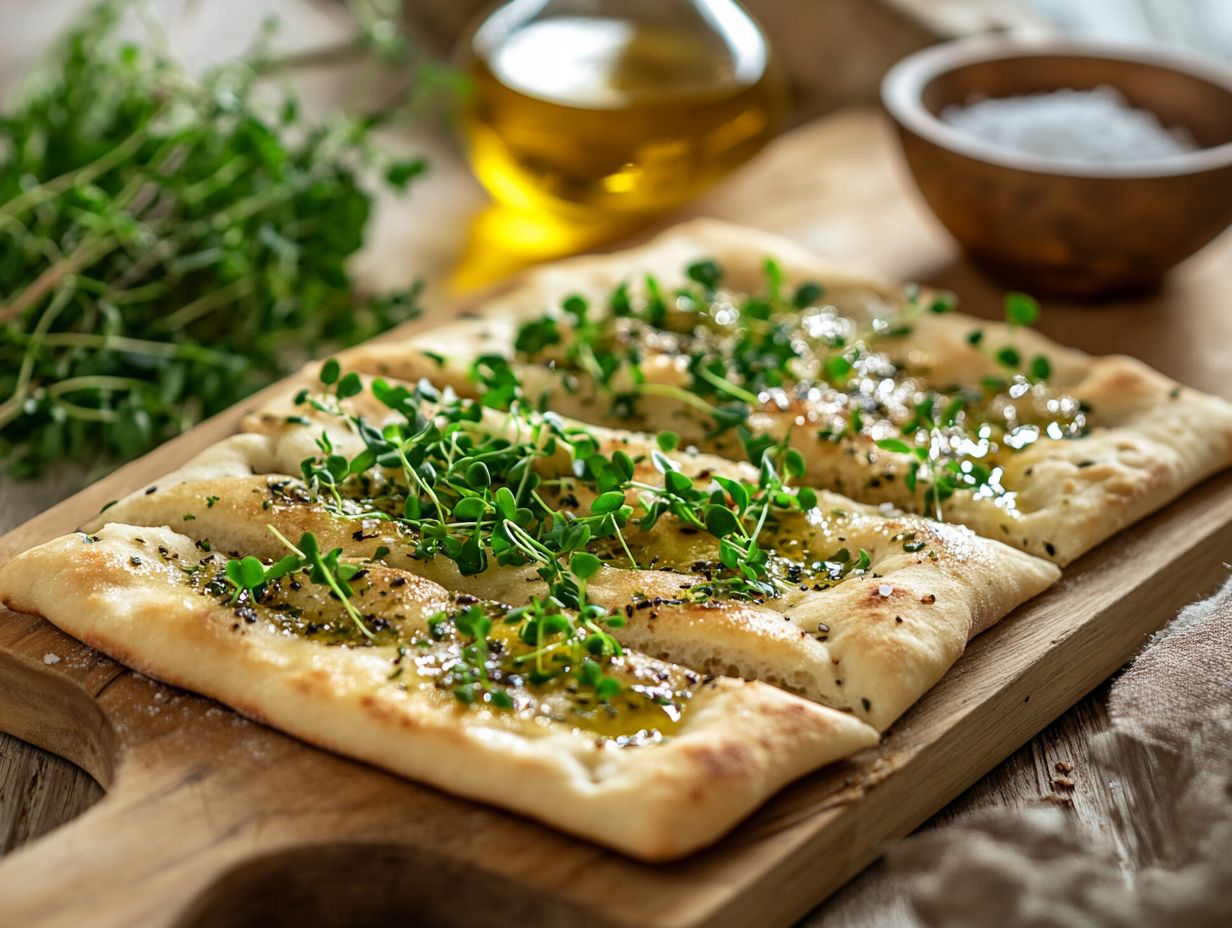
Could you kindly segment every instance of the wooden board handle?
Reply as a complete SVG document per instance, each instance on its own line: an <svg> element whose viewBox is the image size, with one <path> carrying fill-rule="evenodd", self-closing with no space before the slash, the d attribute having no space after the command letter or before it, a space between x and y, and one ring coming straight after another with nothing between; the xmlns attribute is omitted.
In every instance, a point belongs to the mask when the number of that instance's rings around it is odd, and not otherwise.
<svg viewBox="0 0 1232 928"><path fill-rule="evenodd" d="M167 702L181 698L82 646L40 620L0 610L3 638L19 652L0 651L0 728L70 760L87 771L109 791L102 801L72 822L6 858L0 866L0 924L32 926L69 924L170 926L176 920L166 906L148 907L158 895L149 891L174 873L180 890L186 889L182 865L189 860L206 812L199 801L196 810L184 801L205 768L186 759L167 758L159 716ZM176 768L179 782L159 783L161 775ZM210 868L195 868L197 883L210 879ZM167 803L183 805L168 817ZM214 845L222 852L227 841Z"/></svg>
<svg viewBox="0 0 1232 928"><path fill-rule="evenodd" d="M496 925L515 914L536 925L604 923L560 904L545 912L541 900L496 875L469 866L474 838L498 814L305 745L239 716L213 702L139 676L80 645L41 620L0 610L0 638L26 652L60 658L49 664L0 648L0 728L76 762L107 787L107 795L85 814L0 861L0 925L28 928L149 926L153 928L275 928L279 926L396 924L413 914L416 925ZM439 849L421 839L425 830L443 835ZM465 892L440 892L442 886L467 887Z"/></svg>

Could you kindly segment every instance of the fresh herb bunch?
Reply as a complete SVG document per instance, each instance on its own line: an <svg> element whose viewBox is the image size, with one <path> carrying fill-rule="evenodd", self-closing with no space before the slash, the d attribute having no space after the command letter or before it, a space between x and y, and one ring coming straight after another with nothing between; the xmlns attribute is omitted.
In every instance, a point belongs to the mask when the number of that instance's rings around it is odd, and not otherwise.
<svg viewBox="0 0 1232 928"><path fill-rule="evenodd" d="M0 454L12 474L30 477L58 459L131 458L259 388L318 352L364 339L416 313L415 288L378 298L358 297L345 263L362 243L371 203L358 178L365 167L381 168L390 183L402 188L423 169L422 162L385 163L369 143L370 119L309 127L292 98L269 113L254 100L254 85L270 60L262 48L195 81L159 53L117 40L114 30L125 3L106 1L82 17L20 103L0 119Z"/></svg>

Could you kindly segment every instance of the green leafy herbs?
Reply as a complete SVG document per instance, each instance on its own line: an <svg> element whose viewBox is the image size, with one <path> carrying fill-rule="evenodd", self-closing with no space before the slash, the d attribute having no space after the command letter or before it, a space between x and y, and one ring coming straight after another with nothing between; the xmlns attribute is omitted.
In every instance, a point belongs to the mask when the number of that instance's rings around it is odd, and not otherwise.
<svg viewBox="0 0 1232 928"><path fill-rule="evenodd" d="M842 392L869 367L870 345L879 339L900 337L911 330L914 319L926 313L945 313L955 304L952 294L938 294L925 304L918 288L909 288L909 298L899 317L878 319L860 328L825 303L823 286L807 281L794 288L787 286L782 268L770 258L763 263L763 286L755 293L740 295L723 289L724 270L709 258L689 265L685 272L687 283L669 294L655 278L645 280L645 297L635 301L624 284L613 293L606 311L593 309L583 297L571 296L559 310L523 324L514 341L515 354L522 359L553 363L558 369L586 375L600 391L610 395L615 412L632 417L643 398L666 397L686 405L710 422L712 436L744 425L752 409L764 406L768 399L817 385ZM677 345L672 351L687 360L688 384L681 386L648 380L642 370L642 341L670 331ZM489 356L471 372L487 404L501 408L520 395L506 362Z"/></svg>
<svg viewBox="0 0 1232 928"><path fill-rule="evenodd" d="M1009 344L993 350L991 354L998 364L1012 372L1018 372L1032 382L1039 383L1046 382L1052 374L1052 364L1046 356L1036 355L1027 360L1017 346ZM1038 320L1041 312L1038 302L1027 294L1012 292L1005 295L1004 304L1005 319L1012 337L1017 328L1033 326ZM985 332L977 329L967 335L968 343L978 348L982 346Z"/></svg>
<svg viewBox="0 0 1232 928"><path fill-rule="evenodd" d="M225 576L234 589L230 602L235 604L242 593L247 592L252 599L260 599L262 589L266 584L274 582L288 573L304 566L301 557L294 555L289 555L268 568L257 558L250 556L229 560L225 568Z"/></svg>
<svg viewBox="0 0 1232 928"><path fill-rule="evenodd" d="M743 424L764 390L786 386L793 377L793 364L800 356L800 344L780 317L793 316L813 306L825 293L819 284L808 282L792 290L784 285L782 271L774 261L764 263L764 290L718 312L710 312L722 286L723 268L708 258L686 267L686 284L667 294L654 277L645 279L646 297L635 302L622 284L609 299L607 309L592 307L584 297L573 295L563 302L559 316L549 314L523 324L515 338L514 351L523 358L555 361L562 369L582 373L611 396L615 409L631 413L640 398L669 397L694 409L711 421L715 434ZM653 330L667 330L684 337L690 381L685 387L648 381L642 374L638 335ZM506 372L490 358L472 373L485 390L485 403L503 408L518 392L508 388ZM838 353L826 361L830 375L840 379L852 364ZM568 326L568 338L562 334L561 322ZM841 350L841 339L829 346ZM491 376L497 368L502 376L497 380Z"/></svg>
<svg viewBox="0 0 1232 928"><path fill-rule="evenodd" d="M749 455L761 461L756 481L689 477L669 455L679 439L670 433L660 434L647 466L623 450L605 451L592 432L516 402L500 425L485 420L481 404L442 396L426 382L413 387L376 380L367 388L388 411L382 429L343 411L357 381L331 361L321 368L324 393L301 392L296 401L328 415L346 417L365 448L350 458L339 453L325 431L318 439L319 452L300 466L311 494L338 518L393 521L416 557L451 559L463 575L479 573L492 565L533 565L547 590L517 609L476 602L431 617L421 648L452 642L435 681L463 704L518 710L523 688L561 684L572 699L595 707L619 698L662 708L675 697L622 683L622 649L614 633L627 619L590 600L587 588L608 564L640 570L628 540L670 517L686 532L709 534L719 554L714 565L694 566L704 579L683 589L679 602L715 599L767 599L802 581L806 569L827 585L871 568L869 553L841 551L812 565L781 570L761 541L788 514L814 509L818 497L812 489L788 485L806 470L801 452L742 431ZM343 603L357 628L371 640L373 635L352 602L351 581L363 567L340 560L341 548L324 554L310 532L294 544L271 528L290 554L270 566L251 556L229 560L224 571L231 602L262 600L277 580L291 574L325 586ZM662 605L657 599L627 609Z"/></svg>
<svg viewBox="0 0 1232 928"><path fill-rule="evenodd" d="M323 636L327 642L356 646L355 636L287 601L288 588L297 591L302 583L319 584L344 605L354 626L365 638L360 643L384 645L393 651L390 682L402 680L412 653L416 676L448 692L463 706L484 705L497 710L522 710L560 720L563 708L573 723L626 744L656 738L674 725L692 692L674 685L667 676L640 674L623 662L624 651L608 629L621 623L593 604L567 611L551 597L534 597L525 606L514 608L459 595L455 607L401 629L377 615L361 616L350 601L354 594L351 583L366 568L339 560L340 550L323 553L315 536L306 532L295 545L270 526L270 530L291 553L269 566L253 556L231 558L222 572L195 578L207 593L224 598L246 622L257 621L253 606L266 606L269 620L285 630ZM572 559L571 568L582 584L600 568L598 559L581 553ZM685 671L681 683L696 683L698 678ZM197 576L200 564L183 570ZM395 578L390 585L399 587L404 581Z"/></svg>
<svg viewBox="0 0 1232 928"><path fill-rule="evenodd" d="M714 598L767 599L780 595L784 586L798 581L798 576L785 582L770 570L770 552L762 543L767 525L782 518L785 513L807 511L817 506L816 492L807 487L788 488L788 481L804 475L804 460L797 450L772 443L761 443L746 433L745 437L756 446L751 452L760 462L756 484L715 475L708 483L692 479L679 471L678 466L663 454L653 454L654 467L664 476L663 489L639 496L642 514L636 523L641 531L650 531L666 513L688 530L708 533L719 541L717 564L706 567L706 580L688 589L690 597L702 600Z"/></svg>
<svg viewBox="0 0 1232 928"><path fill-rule="evenodd" d="M751 410L805 408L819 422L815 434L825 442L871 442L879 452L909 458L870 478L870 483L901 479L924 512L941 519L943 503L959 491L1002 496L1001 469L991 458L1001 449L1019 450L1043 434L1055 439L1086 435L1088 410L1076 400L1046 388L1053 369L1047 356L1026 354L1016 343L1015 332L1039 320L1039 303L1025 294L1009 293L1004 301L1010 344L989 345L983 328L969 332L966 341L989 358L1001 372L973 386L932 386L913 374L903 337L933 316L953 311L954 294L930 293L908 284L901 303L891 314L859 322L826 303L824 288L808 282L792 290L775 261L764 262L762 287L751 295L726 291L722 266L704 259L685 268L685 284L670 292L651 278L639 297L622 284L603 307L592 307L580 296L569 297L560 309L524 324L515 340L513 360L491 355L479 360L471 371L486 405L501 408L531 399L523 394L515 362L549 363L560 372L564 390L593 389L608 396L617 417L637 418L641 402L658 397L670 398L699 414L708 431L688 435L696 442L729 430L745 433ZM664 353L689 376L686 384L655 382L646 376L644 354Z"/></svg>
<svg viewBox="0 0 1232 928"><path fill-rule="evenodd" d="M745 433L749 455L760 463L756 483L718 477L704 480L688 477L666 453L677 444L671 433L662 434L650 458L660 482L639 477L637 462L623 450L605 451L586 428L565 426L558 417L514 403L505 430L483 421L482 407L474 402L443 398L426 383L413 388L373 382L372 394L395 414L380 431L358 416L350 420L366 448L350 460L336 453L326 433L318 440L321 453L302 462L304 479L336 514L391 519L413 536L416 557L448 557L463 575L479 574L493 564L509 566L533 565L556 603L586 613L585 583L608 561L633 569L640 567L627 538L630 532L647 532L668 515L684 529L708 534L716 540L720 560L705 581L688 590L689 599L728 598L762 599L779 595L781 581L772 575L769 553L759 543L766 526L788 513L809 510L817 504L814 490L787 486L805 472L801 452ZM338 390L346 380L328 363L323 371L335 392L320 399L303 394L298 399L336 415ZM346 496L348 480L381 497L358 509ZM601 619L608 624L622 620L615 616Z"/></svg>
<svg viewBox="0 0 1232 928"><path fill-rule="evenodd" d="M450 624L463 641L459 654L438 681L438 685L450 690L460 703L470 705L482 701L502 710L516 708L508 689L570 681L573 690L588 692L593 700L603 702L618 696L624 688L619 678L607 670L623 653L619 644L597 621L603 614L592 606L575 615L565 611L552 599L534 598L526 606L513 609L494 608L476 604L453 614L442 612L428 621L433 639L443 639Z"/></svg>
<svg viewBox="0 0 1232 928"><path fill-rule="evenodd" d="M252 602L259 602L269 585L292 573L304 574L309 581L326 587L339 599L351 620L364 637L370 640L375 636L351 601L354 591L349 582L363 569L360 565L340 561L342 549L336 548L327 553L321 551L316 536L310 532L303 533L298 543L294 545L271 524L268 528L291 553L268 567L255 557L249 556L229 560L225 567L225 576L232 589L231 604L236 604L242 594L247 593Z"/></svg>
<svg viewBox="0 0 1232 928"><path fill-rule="evenodd" d="M358 296L345 264L362 242L371 202L358 177L365 165L377 168L395 187L404 187L423 169L420 162L389 163L369 142L370 117L321 125L305 124L293 99L268 110L253 99L258 78L276 66L262 48L195 81L157 51L124 42L113 33L124 2L105 2L84 16L0 124L0 454L11 473L30 477L59 459L131 458L296 367L311 353L364 339L416 313L416 289L373 298Z"/></svg>
<svg viewBox="0 0 1232 928"><path fill-rule="evenodd" d="M913 530L907 530L894 534L890 540L896 543L901 543L905 552L910 553L917 553L923 550L927 547L927 543L924 539L920 538L920 533Z"/></svg>
<svg viewBox="0 0 1232 928"><path fill-rule="evenodd" d="M1038 320L1040 315L1040 308L1038 302L1032 297L1026 294L1018 292L1010 292L1005 295L1005 305L1006 321L1013 326L1034 326Z"/></svg>

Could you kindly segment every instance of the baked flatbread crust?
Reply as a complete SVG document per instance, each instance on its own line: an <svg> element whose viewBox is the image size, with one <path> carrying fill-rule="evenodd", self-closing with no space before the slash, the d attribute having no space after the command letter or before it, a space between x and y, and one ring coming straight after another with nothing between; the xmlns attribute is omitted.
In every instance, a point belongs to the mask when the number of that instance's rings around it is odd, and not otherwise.
<svg viewBox="0 0 1232 928"><path fill-rule="evenodd" d="M973 330L984 332L983 345L1013 344L1025 358L1043 354L1050 363L1049 385L1091 408L1092 429L1082 437L1055 440L1046 436L1004 460L1003 483L1012 499L979 498L960 491L944 503L943 518L1063 565L1232 463L1232 404L1179 385L1134 359L1122 356L1095 357L1055 344L1039 334L957 314L924 314L900 345L914 375L933 384L979 384L983 377L1005 373L989 355L967 341ZM739 293L759 287L764 259L775 258L790 284L818 280L840 314L862 323L888 316L906 300L904 287L838 269L785 239L704 219L679 226L637 249L564 261L529 274L520 285L486 303L476 315L405 340L361 346L341 356L346 368L413 381L425 377L470 396L476 391L466 374L471 359L486 354L510 355L519 325L558 307L565 296L581 293L600 312L607 295L622 282L636 289L646 274L657 276L666 291L684 282L684 266L704 257L723 265L725 286ZM831 442L815 436L823 410L808 399L774 397L749 418L753 429L790 439L807 457L811 482L858 499L933 514L903 482L909 457L879 448L866 435ZM635 420L613 418L609 396L598 394L586 378L564 390L560 374L532 364L518 364L528 395L550 394L551 409L582 420L649 431L672 430L703 449L738 458L740 449L729 434L709 439L709 421L691 407L662 396L639 404ZM686 358L649 358L642 364L647 378L684 386Z"/></svg>
<svg viewBox="0 0 1232 928"><path fill-rule="evenodd" d="M411 664L396 682L390 676L393 647L343 648L277 632L262 622L239 622L233 609L187 584L184 569L206 557L190 538L167 529L114 524L91 536L69 534L21 554L0 567L0 599L8 608L44 616L66 632L144 674L216 698L245 715L308 741L454 793L507 808L648 861L678 857L712 842L791 779L877 742L877 732L858 720L759 683L722 678L695 682L677 731L660 743L624 746L571 725L519 712L460 706L450 693L420 679ZM363 608L391 608L392 598L376 601L376 592L397 592L397 609L420 618L448 607L454 598L433 582L387 568L372 579ZM626 661L646 674L679 676L689 672L631 653Z"/></svg>
<svg viewBox="0 0 1232 928"><path fill-rule="evenodd" d="M778 541L823 555L841 547L870 553L872 568L829 587L796 589L765 603L680 601L679 593L699 578L687 565L710 557L709 540L674 531L669 517L630 543L668 569L632 571L607 563L587 584L588 599L629 617L614 633L627 649L619 673L681 682L684 710L677 726L651 742L615 738L520 704L516 711L462 705L425 672L389 673L397 653L391 645L343 646L281 631L271 622L242 620L224 597L202 591L183 568L250 554L269 562L286 553L268 526L291 538L308 531L369 571L354 600L367 613L419 624L465 600L518 605L546 590L531 568L496 567L465 578L448 558L418 559L398 523L342 519L318 503L296 475L324 430L348 457L363 447L345 419L281 399L262 408L234 436L105 511L84 534L65 536L0 565L0 602L45 617L69 633L150 676L203 693L297 737L464 796L505 807L646 860L671 859L711 843L786 782L870 744L954 664L967 640L1058 579L1057 563L1065 563L1232 461L1232 406L1178 386L1130 358L1091 358L1024 332L951 314L919 317L905 347L920 378L973 383L997 368L966 338L973 328L1051 361L1051 384L1094 408L1095 427L1081 438L1039 441L1007 462L1004 482L1015 493L1010 507L958 493L945 504L945 523L902 513L919 502L903 492L899 457L855 436L850 444L816 441L807 404L754 410L751 427L789 440L804 453L812 484L826 487L813 514L784 522ZM731 290L755 288L766 257L774 257L791 283L819 279L838 312L867 321L892 313L905 300L904 288L837 270L780 238L701 221L681 227L638 250L546 267L485 307L483 314L405 342L360 347L342 357L344 369L436 383L473 396L466 368L480 354L509 352L519 325L579 292L598 302L617 285L651 273L672 288L688 263L706 257L721 262ZM549 393L553 410L586 422L631 424L636 430L590 427L604 449L623 448L648 472L654 431L671 430L705 450L673 453L685 473L756 479L729 435L711 439L709 425L688 406L663 397L640 405L635 421L613 419L608 399L584 381L567 389L548 366L526 364L519 370L531 394ZM684 375L677 358L649 359L649 376L671 384ZM388 411L364 392L343 405L375 422ZM490 412L484 426L500 433L510 422Z"/></svg>
<svg viewBox="0 0 1232 928"><path fill-rule="evenodd" d="M859 718L884 730L933 685L963 652L966 641L1057 580L1057 567L956 526L905 516L885 516L876 508L823 491L813 518L799 518L785 530L790 540L828 556L842 547L871 554L872 571L824 589L796 589L763 604L730 601L680 602L681 589L700 579L686 566L715 555L704 538L679 534L666 517L640 544L639 561L681 564L674 570L627 570L605 565L586 585L590 600L627 616L627 624L613 633L627 646L707 672L737 675L779 685ZM195 539L208 539L217 550L251 553L271 560L285 553L265 526L272 524L290 538L312 530L325 548L342 547L348 556L368 559L387 548L381 560L461 592L518 605L546 590L532 568L497 567L465 578L447 558L423 560L412 557L409 540L390 522L341 520L310 499L295 474L302 459L316 451L315 437L328 430L334 447L347 455L363 449L345 420L287 400L258 411L244 425L261 433L234 437L105 511L94 525L113 520L140 525L170 524ZM653 442L645 435L590 427L601 446L622 448L639 462L639 479L655 479L647 461ZM709 454L676 455L684 471L756 480L751 468ZM366 390L343 405L379 425L381 409ZM503 428L504 416L492 413L486 420L494 431Z"/></svg>

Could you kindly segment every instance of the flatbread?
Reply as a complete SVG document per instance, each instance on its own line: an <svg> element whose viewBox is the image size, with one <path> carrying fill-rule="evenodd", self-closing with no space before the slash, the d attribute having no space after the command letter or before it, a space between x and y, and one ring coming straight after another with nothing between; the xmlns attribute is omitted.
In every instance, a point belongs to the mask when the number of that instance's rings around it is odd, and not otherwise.
<svg viewBox="0 0 1232 928"><path fill-rule="evenodd" d="M1025 332L924 310L884 356L894 391L978 382L998 367L968 335L980 327L985 345L1010 344L1026 358L1047 354L1050 387L1032 390L1022 404L1066 403L1078 437L1039 439L997 459L999 492L929 500L904 489L913 459L875 429L847 428L835 399L784 383L760 396L744 424L802 450L818 507L770 522L763 540L788 588L756 600L690 597L717 560L717 541L666 515L649 531L625 529L637 570L612 554L586 583L587 599L628 618L612 631L626 650L602 664L620 682L619 695L606 699L584 675L533 685L502 670L477 701L451 686L466 639L461 609L478 609L500 623L513 607L538 600L548 588L531 567L494 566L466 577L449 558L417 556L411 527L371 516L370 486L390 495L389 474L373 468L328 507L299 476L301 462L324 447L351 458L364 447L349 416L380 426L390 411L365 391L340 402L278 399L245 420L244 431L114 505L83 532L42 545L0 566L0 602L39 615L141 672L205 694L300 738L470 798L507 808L646 860L669 859L711 843L786 782L870 744L947 671L969 640L1058 579L1062 564L1232 460L1232 406L1175 385L1130 359L1093 359ZM486 308L484 314L403 343L360 347L343 358L344 367L476 393L467 370L484 353L508 354L520 326L579 291L597 308L613 287L652 272L670 291L689 262L712 257L725 267L724 298L755 287L767 256L776 258L786 287L817 278L826 286L826 324L872 327L922 298L908 289L832 269L786 242L718 223L695 223L630 253L570 261L542 270ZM655 481L654 432L671 430L683 439L675 465L694 478L756 479L730 431L717 434L696 400L680 396L691 375L675 336L651 334L640 370L650 384L668 388L619 407L596 383L550 358L514 362L527 394L584 423L601 448L630 454L638 482ZM306 532L362 570L348 605L295 573L273 581L259 602L227 585L222 566L247 555L270 565L287 551L287 539ZM577 514L589 511L588 489L574 481L571 461L563 450L536 465ZM474 428L507 437L526 422L489 410ZM514 654L528 643L499 623L492 655ZM858 570L817 566L850 561L862 551ZM375 642L357 634L360 623L375 630ZM904 513L922 509L944 521Z"/></svg>
<svg viewBox="0 0 1232 928"><path fill-rule="evenodd" d="M708 677L627 651L618 669L626 683L673 690L678 723L646 697L623 718L619 707L591 725L562 690L512 710L461 704L420 667L428 650L400 660L394 645L344 646L282 631L267 614L208 591L200 577L223 562L189 538L165 528L112 524L93 535L69 534L19 555L0 567L0 600L10 609L42 615L68 633L146 675L217 699L246 715L308 741L457 794L515 811L648 861L677 857L712 842L790 780L876 742L877 732L857 719L758 683ZM373 565L354 597L362 611L389 617L399 630L422 629L426 617L458 605L457 596L411 573ZM341 605L307 582L297 594L285 587L278 592L318 618L342 613Z"/></svg>
<svg viewBox="0 0 1232 928"><path fill-rule="evenodd" d="M914 313L908 334L869 342L898 371L876 376L858 371L841 391L830 390L823 377L763 392L747 423L753 430L789 439L807 456L810 482L865 502L889 504L969 526L977 532L1064 565L1232 462L1232 404L1177 384L1130 357L1094 357L1056 344L1029 329L1011 328L954 313L936 315L926 310ZM683 282L686 265L707 257L724 268L723 287L733 295L759 287L766 258L776 259L788 287L815 280L825 287L817 324L869 330L876 320L892 319L913 301L922 308L930 299L908 288L843 271L781 238L712 221L698 221L675 228L641 247L615 254L564 261L527 275L522 284L481 306L476 315L402 341L360 346L341 357L347 368L409 380L427 377L464 395L477 395L467 371L475 358L488 354L509 356L521 324L558 310L563 298L578 293L589 301L591 314L604 315L607 297L618 285L628 284L636 300L646 274L654 275L668 294ZM875 441L896 438L922 390L974 387L990 396L986 414L1002 423L1006 406L1014 406L1017 452L1000 440L998 452L963 459L989 467L999 479L980 492L961 489L943 501L927 499L927 485L907 476L918 459ZM715 437L710 418L687 403L667 396L640 397L630 416L584 372L515 360L514 366L532 398L544 393L555 411L586 421L653 432L669 429L704 450L738 458L741 449L729 431ZM666 338L637 341L643 375L650 383L688 388L688 350ZM1047 382L1010 401L981 385L985 378L1007 379L1008 370L994 355L1009 346L1024 368L1043 357ZM926 433L943 460L961 437L940 428ZM852 404L873 409L854 430ZM563 348L571 337L568 325L562 324Z"/></svg>
<svg viewBox="0 0 1232 928"><path fill-rule="evenodd" d="M916 517L888 516L873 508L824 491L812 516L781 524L776 548L813 551L825 559L840 550L869 552L871 567L834 585L803 582L779 598L759 603L718 600L705 603L682 601L682 590L700 579L689 565L715 559L712 538L684 533L666 516L652 532L629 536L639 563L656 563L668 569L631 571L614 561L588 582L588 597L611 611L624 611L628 623L613 633L627 646L707 672L737 675L783 686L884 729L931 687L959 657L969 639L1054 582L1060 574L1054 565L977 536L961 526L941 525ZM303 457L316 453L316 438L326 430L335 449L351 455L362 448L345 419L288 401L277 402L248 418L244 427L262 432L234 437L106 511L95 524L113 520L142 525L168 524L223 551L243 551L271 560L285 553L266 526L273 525L289 538L312 530L325 548L342 547L348 556L373 559L422 575L450 589L517 605L547 589L531 567L502 567L464 578L448 558L421 560L412 555L414 539L386 520L343 520L328 512L294 476ZM640 479L653 480L648 436L593 427L588 431L606 448L620 447L635 458ZM686 473L756 479L748 466L697 453L675 456ZM366 391L343 404L379 425L381 410ZM503 415L490 414L485 422L496 432L507 427Z"/></svg>

